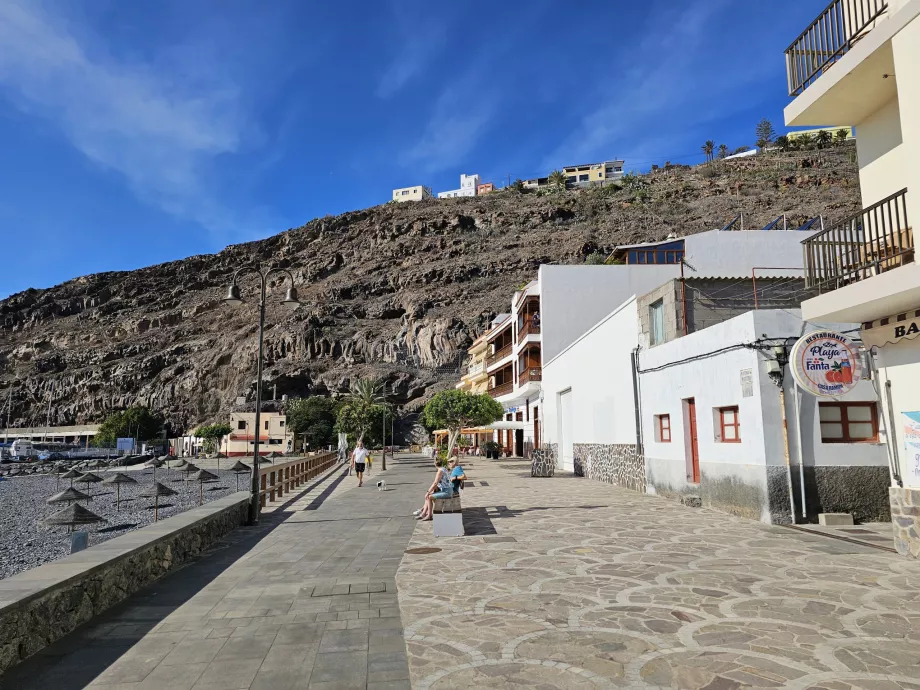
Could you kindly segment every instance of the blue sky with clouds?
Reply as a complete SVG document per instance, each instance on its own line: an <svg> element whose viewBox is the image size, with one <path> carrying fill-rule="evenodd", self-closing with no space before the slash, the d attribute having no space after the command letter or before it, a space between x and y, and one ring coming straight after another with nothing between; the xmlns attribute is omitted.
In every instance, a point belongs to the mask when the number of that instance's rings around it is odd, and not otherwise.
<svg viewBox="0 0 920 690"><path fill-rule="evenodd" d="M407 0L342 0L330 3L295 0L169 0L126 2L119 0L0 0L0 297L93 272L128 269L220 249L229 244L264 237L320 216L383 203L395 187L426 183L436 190L455 189L461 171L497 182L540 175L560 165L620 157L639 170L664 161L699 162L701 142L710 138L733 147L752 143L754 124L766 115L780 131L787 97L783 50L823 8L824 0L773 0L766 5L745 0L588 0L566 3L538 0L475 5Z"/></svg>

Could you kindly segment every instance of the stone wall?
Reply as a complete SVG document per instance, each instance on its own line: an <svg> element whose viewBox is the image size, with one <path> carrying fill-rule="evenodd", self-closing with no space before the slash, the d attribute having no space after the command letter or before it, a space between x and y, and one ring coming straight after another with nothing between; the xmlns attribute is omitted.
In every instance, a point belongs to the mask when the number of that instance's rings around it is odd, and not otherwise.
<svg viewBox="0 0 920 690"><path fill-rule="evenodd" d="M875 522L886 522L891 520L889 500L890 472L887 466L805 466L804 471L806 521L817 523L819 513L843 512L852 514L856 523ZM801 494L798 467L792 466L792 477L796 507L796 520L801 523Z"/></svg>
<svg viewBox="0 0 920 690"><path fill-rule="evenodd" d="M249 494L240 492L97 545L78 553L5 579L0 594L0 673L41 650L120 601L198 555L216 541L246 522Z"/></svg>
<svg viewBox="0 0 920 690"><path fill-rule="evenodd" d="M644 493L646 489L646 476L644 458L638 453L636 444L574 444L574 462L576 475L620 486Z"/></svg>
<svg viewBox="0 0 920 690"><path fill-rule="evenodd" d="M889 487L890 507L894 533L894 541L896 550L902 555L920 559L920 489L903 487Z"/></svg>
<svg viewBox="0 0 920 690"><path fill-rule="evenodd" d="M555 457L542 449L538 449L531 452L531 477L553 477L555 469Z"/></svg>

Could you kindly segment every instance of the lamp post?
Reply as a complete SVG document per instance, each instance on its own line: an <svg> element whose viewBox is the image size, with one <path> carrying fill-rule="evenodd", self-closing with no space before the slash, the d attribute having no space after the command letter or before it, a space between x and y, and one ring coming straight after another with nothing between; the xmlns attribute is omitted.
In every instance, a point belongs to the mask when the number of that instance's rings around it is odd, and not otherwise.
<svg viewBox="0 0 920 690"><path fill-rule="evenodd" d="M237 281L243 275L254 273L260 277L259 323L256 402L254 440L251 482L251 492L249 514L249 525L258 524L260 511L259 489L260 491L259 444L263 359L263 346L265 307L267 280L271 275L278 273L285 275L290 279L291 284L286 293L285 299L281 301L282 306L292 311L300 305L292 273L286 269L272 268L264 271L260 268L245 267L237 270L234 274L226 295L223 301L236 307L244 302Z"/></svg>

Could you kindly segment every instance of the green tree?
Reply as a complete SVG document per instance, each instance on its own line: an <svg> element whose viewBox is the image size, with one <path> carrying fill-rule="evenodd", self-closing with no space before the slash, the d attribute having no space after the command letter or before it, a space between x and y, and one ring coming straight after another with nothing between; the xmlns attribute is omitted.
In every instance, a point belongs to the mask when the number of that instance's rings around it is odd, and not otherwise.
<svg viewBox="0 0 920 690"><path fill-rule="evenodd" d="M593 252L586 257L584 263L587 265L604 265L606 261L606 257L604 253L597 251Z"/></svg>
<svg viewBox="0 0 920 690"><path fill-rule="evenodd" d="M781 150L785 151L790 148L790 139L786 135L782 135L776 138L775 143Z"/></svg>
<svg viewBox="0 0 920 690"><path fill-rule="evenodd" d="M815 138L815 141L818 147L819 148L823 148L832 143L833 139L833 136L830 131L821 129L817 134Z"/></svg>
<svg viewBox="0 0 920 690"><path fill-rule="evenodd" d="M338 410L337 402L331 398L320 396L313 396L308 398L292 400L288 402L286 409L287 425L288 430L299 437L305 436L308 444L313 448L318 448L335 443L335 428Z"/></svg>
<svg viewBox="0 0 920 690"><path fill-rule="evenodd" d="M813 148L815 144L815 139L813 135L809 133L803 133L795 137L797 145L800 150L807 150Z"/></svg>
<svg viewBox="0 0 920 690"><path fill-rule="evenodd" d="M524 184L524 181L519 178L518 177L509 187L509 189L515 192L519 193L523 193L527 190Z"/></svg>
<svg viewBox="0 0 920 690"><path fill-rule="evenodd" d="M94 443L97 447L114 448L118 438L136 438L140 444L161 436L164 420L161 414L152 412L145 406L133 406L108 416L101 425L94 439Z"/></svg>
<svg viewBox="0 0 920 690"><path fill-rule="evenodd" d="M712 161L713 157L713 153L715 148L715 142L711 140L707 140L701 147L702 152L705 154L707 163Z"/></svg>
<svg viewBox="0 0 920 690"><path fill-rule="evenodd" d="M561 190L566 190L566 176L561 170L553 170L548 177L549 184Z"/></svg>
<svg viewBox="0 0 920 690"><path fill-rule="evenodd" d="M474 394L458 389L450 389L436 394L426 405L422 413L423 421L430 429L446 429L448 433L448 456L449 458L463 428L484 426L501 419L504 411L501 405L487 394Z"/></svg>
<svg viewBox="0 0 920 690"><path fill-rule="evenodd" d="M728 154L729 150L726 144L719 144L718 153L718 157L723 160Z"/></svg>
<svg viewBox="0 0 920 690"><path fill-rule="evenodd" d="M228 423L216 423L214 424L201 426L192 433L194 435L204 439L204 450L208 453L219 451L222 439L231 433L233 427Z"/></svg>
<svg viewBox="0 0 920 690"><path fill-rule="evenodd" d="M771 122L765 118L756 125L755 130L756 146L759 148L763 148L772 143L776 135L775 131Z"/></svg>
<svg viewBox="0 0 920 690"><path fill-rule="evenodd" d="M835 135L835 139L837 143L842 143L846 141L849 137L850 133L850 129L846 128L841 128L836 131Z"/></svg>
<svg viewBox="0 0 920 690"><path fill-rule="evenodd" d="M361 379L352 384L350 391L337 414L336 429L352 435L356 441L363 441L372 429L376 427L386 409L382 383L374 379Z"/></svg>

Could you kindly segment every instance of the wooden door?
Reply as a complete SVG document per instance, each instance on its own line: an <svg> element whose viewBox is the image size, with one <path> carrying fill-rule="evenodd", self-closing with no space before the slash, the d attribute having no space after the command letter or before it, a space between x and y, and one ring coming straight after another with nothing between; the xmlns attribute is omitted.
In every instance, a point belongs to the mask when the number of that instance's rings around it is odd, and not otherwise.
<svg viewBox="0 0 920 690"><path fill-rule="evenodd" d="M691 468L692 483L700 483L700 473L698 447L698 441L696 411L694 397L687 400L689 430L690 442Z"/></svg>

